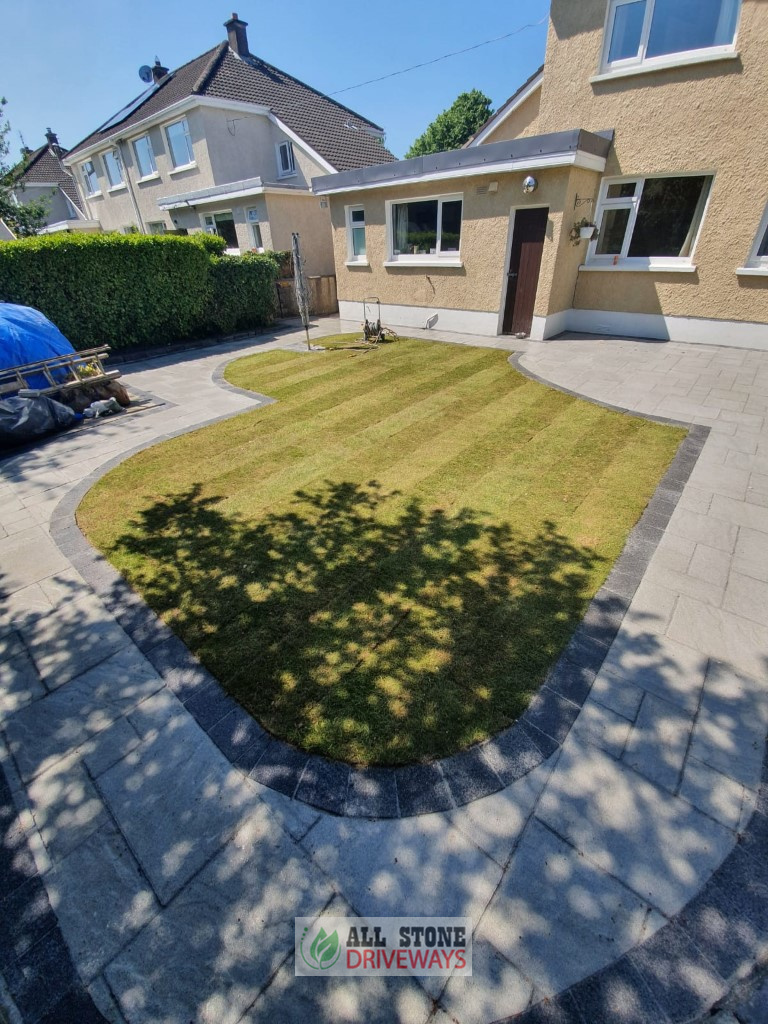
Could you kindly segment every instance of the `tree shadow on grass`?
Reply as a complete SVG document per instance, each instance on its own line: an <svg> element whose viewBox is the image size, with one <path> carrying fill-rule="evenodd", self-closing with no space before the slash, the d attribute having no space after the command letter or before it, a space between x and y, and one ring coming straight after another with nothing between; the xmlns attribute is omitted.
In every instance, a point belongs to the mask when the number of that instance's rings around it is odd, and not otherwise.
<svg viewBox="0 0 768 1024"><path fill-rule="evenodd" d="M397 492L384 492L378 483L327 482L313 491L296 491L290 505L254 521L228 510L223 499L203 496L199 487L159 498L133 521L108 551L132 582L229 691L271 731L309 751L358 763L399 763L445 756L505 727L519 717L583 613L605 570L594 551L577 546L548 521L524 535L469 508L450 515Z"/></svg>

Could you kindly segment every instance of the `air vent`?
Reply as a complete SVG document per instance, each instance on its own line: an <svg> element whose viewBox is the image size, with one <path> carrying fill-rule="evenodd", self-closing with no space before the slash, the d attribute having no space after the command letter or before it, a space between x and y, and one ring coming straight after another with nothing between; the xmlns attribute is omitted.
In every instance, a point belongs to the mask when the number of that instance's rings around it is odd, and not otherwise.
<svg viewBox="0 0 768 1024"><path fill-rule="evenodd" d="M484 195L488 193L489 189L488 184L480 184L476 186L475 191L477 195Z"/></svg>

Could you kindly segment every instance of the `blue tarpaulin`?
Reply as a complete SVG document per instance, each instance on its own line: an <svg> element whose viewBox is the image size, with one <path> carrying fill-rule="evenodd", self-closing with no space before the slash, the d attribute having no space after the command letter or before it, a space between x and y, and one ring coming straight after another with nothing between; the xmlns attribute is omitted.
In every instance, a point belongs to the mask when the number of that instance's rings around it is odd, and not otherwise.
<svg viewBox="0 0 768 1024"><path fill-rule="evenodd" d="M40 312L32 307L0 302L0 370L40 361L51 357L73 353L75 349L62 333ZM49 383L43 375L27 376L28 385L33 388L46 388ZM67 370L59 370L56 379L66 380Z"/></svg>

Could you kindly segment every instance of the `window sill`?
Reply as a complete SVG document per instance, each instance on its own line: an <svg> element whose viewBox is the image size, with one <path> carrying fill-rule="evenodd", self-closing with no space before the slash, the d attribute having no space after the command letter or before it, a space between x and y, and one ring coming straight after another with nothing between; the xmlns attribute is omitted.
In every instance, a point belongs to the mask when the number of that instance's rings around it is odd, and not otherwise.
<svg viewBox="0 0 768 1024"><path fill-rule="evenodd" d="M733 51L708 54L680 55L653 63L649 63L611 69L597 74L590 77L590 83L595 84L633 76L640 75L697 64L737 60L741 54L735 50Z"/></svg>
<svg viewBox="0 0 768 1024"><path fill-rule="evenodd" d="M741 267L736 269L736 274L740 276L749 276L768 277L768 266L762 267Z"/></svg>
<svg viewBox="0 0 768 1024"><path fill-rule="evenodd" d="M197 167L196 160L187 164L175 167L169 171L169 175L173 176L174 175Z"/></svg>
<svg viewBox="0 0 768 1024"><path fill-rule="evenodd" d="M584 264L579 267L579 271L590 272L609 272L654 273L658 272L665 273L693 273L697 272L697 266L689 263L671 263L637 266L632 266L625 264L608 265L590 264Z"/></svg>
<svg viewBox="0 0 768 1024"><path fill-rule="evenodd" d="M91 199L95 198L102 197L103 194L101 190L91 193L86 193L86 199Z"/></svg>
<svg viewBox="0 0 768 1024"><path fill-rule="evenodd" d="M401 258L385 261L383 265L388 268L407 267L423 267L434 268L438 267L457 268L463 268L464 265L462 259L440 258L442 259L426 257L421 259L413 257L411 258Z"/></svg>
<svg viewBox="0 0 768 1024"><path fill-rule="evenodd" d="M108 189L108 194L114 194L123 191L127 189L126 183L120 183L120 184L113 186Z"/></svg>
<svg viewBox="0 0 768 1024"><path fill-rule="evenodd" d="M359 267L367 267L370 265L367 259L362 260L358 259L359 260L349 260L345 261L345 266L352 268Z"/></svg>
<svg viewBox="0 0 768 1024"><path fill-rule="evenodd" d="M137 184L139 184L155 180L159 180L160 176L158 172L154 172L150 174L137 179Z"/></svg>
<svg viewBox="0 0 768 1024"><path fill-rule="evenodd" d="M293 171L289 173L278 173L278 179L281 180L297 177L297 171Z"/></svg>

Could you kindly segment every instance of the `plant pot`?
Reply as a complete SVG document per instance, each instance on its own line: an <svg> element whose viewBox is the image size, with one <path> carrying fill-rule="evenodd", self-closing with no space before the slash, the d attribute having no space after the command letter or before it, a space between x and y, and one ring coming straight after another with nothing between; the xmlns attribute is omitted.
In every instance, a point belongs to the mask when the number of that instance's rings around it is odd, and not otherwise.
<svg viewBox="0 0 768 1024"><path fill-rule="evenodd" d="M595 229L595 225L587 225L589 226L584 226L579 229L579 235L582 240L591 240L593 237Z"/></svg>

